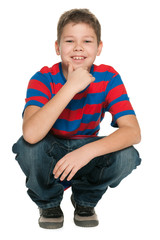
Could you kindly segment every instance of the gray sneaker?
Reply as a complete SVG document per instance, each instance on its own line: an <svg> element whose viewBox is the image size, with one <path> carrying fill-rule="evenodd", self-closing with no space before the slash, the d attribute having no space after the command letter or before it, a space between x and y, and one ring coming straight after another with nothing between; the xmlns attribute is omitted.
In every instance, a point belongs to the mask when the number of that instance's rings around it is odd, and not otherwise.
<svg viewBox="0 0 160 240"><path fill-rule="evenodd" d="M40 214L39 222L39 226L42 228L49 229L57 229L62 227L63 225L64 220L64 216L62 211L60 207L60 206L51 208L45 209L43 209L39 208Z"/></svg>
<svg viewBox="0 0 160 240"><path fill-rule="evenodd" d="M72 193L71 200L71 201L75 209L74 214L74 222L77 226L84 227L94 227L98 225L99 223L97 216L95 212L94 208L91 207L81 206L75 203L74 198Z"/></svg>

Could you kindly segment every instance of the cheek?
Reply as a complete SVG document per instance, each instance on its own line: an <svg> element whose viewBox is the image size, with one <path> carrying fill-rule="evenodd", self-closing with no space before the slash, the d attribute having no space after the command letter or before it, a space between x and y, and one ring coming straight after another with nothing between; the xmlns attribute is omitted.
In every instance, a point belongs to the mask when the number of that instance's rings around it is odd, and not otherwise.
<svg viewBox="0 0 160 240"><path fill-rule="evenodd" d="M64 59L70 56L70 49L68 48L62 48L60 51L61 57Z"/></svg>
<svg viewBox="0 0 160 240"><path fill-rule="evenodd" d="M93 46L95 47L91 46L93 47L88 48L88 52L90 56L94 56L93 57L97 55L97 49L98 51L97 46Z"/></svg>

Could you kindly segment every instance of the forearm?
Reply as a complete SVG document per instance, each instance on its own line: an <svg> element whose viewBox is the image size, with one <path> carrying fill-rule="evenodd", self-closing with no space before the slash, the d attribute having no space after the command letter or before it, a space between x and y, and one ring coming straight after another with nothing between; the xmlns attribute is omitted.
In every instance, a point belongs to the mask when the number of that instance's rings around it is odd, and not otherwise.
<svg viewBox="0 0 160 240"><path fill-rule="evenodd" d="M62 112L74 96L75 94L73 90L69 88L66 83L59 91L50 101L37 111L30 117L24 120L23 125L23 135L26 140L31 143L35 143L43 139L50 130L57 119Z"/></svg>
<svg viewBox="0 0 160 240"><path fill-rule="evenodd" d="M62 182L68 174L67 180L70 181L77 171L87 164L90 161L94 158L99 156L102 155L108 154L108 153L117 151L139 142L139 136L138 131L130 127L124 127L119 129L112 134L108 136L94 142L85 145L69 153L59 160L54 169L53 173L55 178L61 177L59 178Z"/></svg>
<svg viewBox="0 0 160 240"><path fill-rule="evenodd" d="M129 127L124 127L120 128L113 133L101 139L91 143L87 144L86 145L82 147L84 151L88 153L89 157L93 159L94 158L98 156L103 155L120 150L128 147L138 143L140 142L140 132L134 128L127 126Z"/></svg>

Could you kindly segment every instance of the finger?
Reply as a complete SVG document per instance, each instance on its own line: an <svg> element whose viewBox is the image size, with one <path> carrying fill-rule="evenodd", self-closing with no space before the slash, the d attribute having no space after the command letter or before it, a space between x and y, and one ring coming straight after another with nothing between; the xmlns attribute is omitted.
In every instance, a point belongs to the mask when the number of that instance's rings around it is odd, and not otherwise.
<svg viewBox="0 0 160 240"><path fill-rule="evenodd" d="M94 82L95 81L95 77L91 77L92 82Z"/></svg>
<svg viewBox="0 0 160 240"><path fill-rule="evenodd" d="M63 181L68 175L72 170L72 167L70 166L68 166L65 170L60 178L61 181Z"/></svg>
<svg viewBox="0 0 160 240"><path fill-rule="evenodd" d="M67 178L67 181L70 181L74 176L77 172L78 170L77 171L74 167Z"/></svg>
<svg viewBox="0 0 160 240"><path fill-rule="evenodd" d="M88 67L86 66L84 66L83 69L87 71L88 71Z"/></svg>
<svg viewBox="0 0 160 240"><path fill-rule="evenodd" d="M60 162L58 162L55 166L53 170L53 174L55 175L57 171L60 166Z"/></svg>
<svg viewBox="0 0 160 240"><path fill-rule="evenodd" d="M60 166L54 175L55 180L56 179L60 177L60 175L64 172L65 168L66 167L61 166L61 168Z"/></svg>
<svg viewBox="0 0 160 240"><path fill-rule="evenodd" d="M68 74L73 72L74 70L74 68L71 62L68 62Z"/></svg>
<svg viewBox="0 0 160 240"><path fill-rule="evenodd" d="M57 175L60 171L62 171L65 166L64 164L64 160L62 159L58 161L53 170L53 173L56 177Z"/></svg>

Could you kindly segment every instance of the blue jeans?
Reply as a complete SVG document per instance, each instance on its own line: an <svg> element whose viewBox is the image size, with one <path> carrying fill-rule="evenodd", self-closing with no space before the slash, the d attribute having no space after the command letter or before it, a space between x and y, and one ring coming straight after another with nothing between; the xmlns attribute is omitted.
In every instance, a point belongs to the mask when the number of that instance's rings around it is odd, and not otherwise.
<svg viewBox="0 0 160 240"><path fill-rule="evenodd" d="M22 170L26 176L26 186L28 189L28 193L31 198L42 209L58 206L62 200L65 187L63 186L68 181L61 183L59 179L55 179L53 173L54 166L64 155L88 143L99 140L102 137L69 140L57 138L49 133L44 139L37 143L32 145L28 143L21 137L13 146L13 152L16 153L16 158ZM106 191L108 187L115 187L141 163L137 150L132 146L119 151L94 158L85 166L79 170L70 182L74 196L75 202L83 206L95 207L98 202Z"/></svg>

